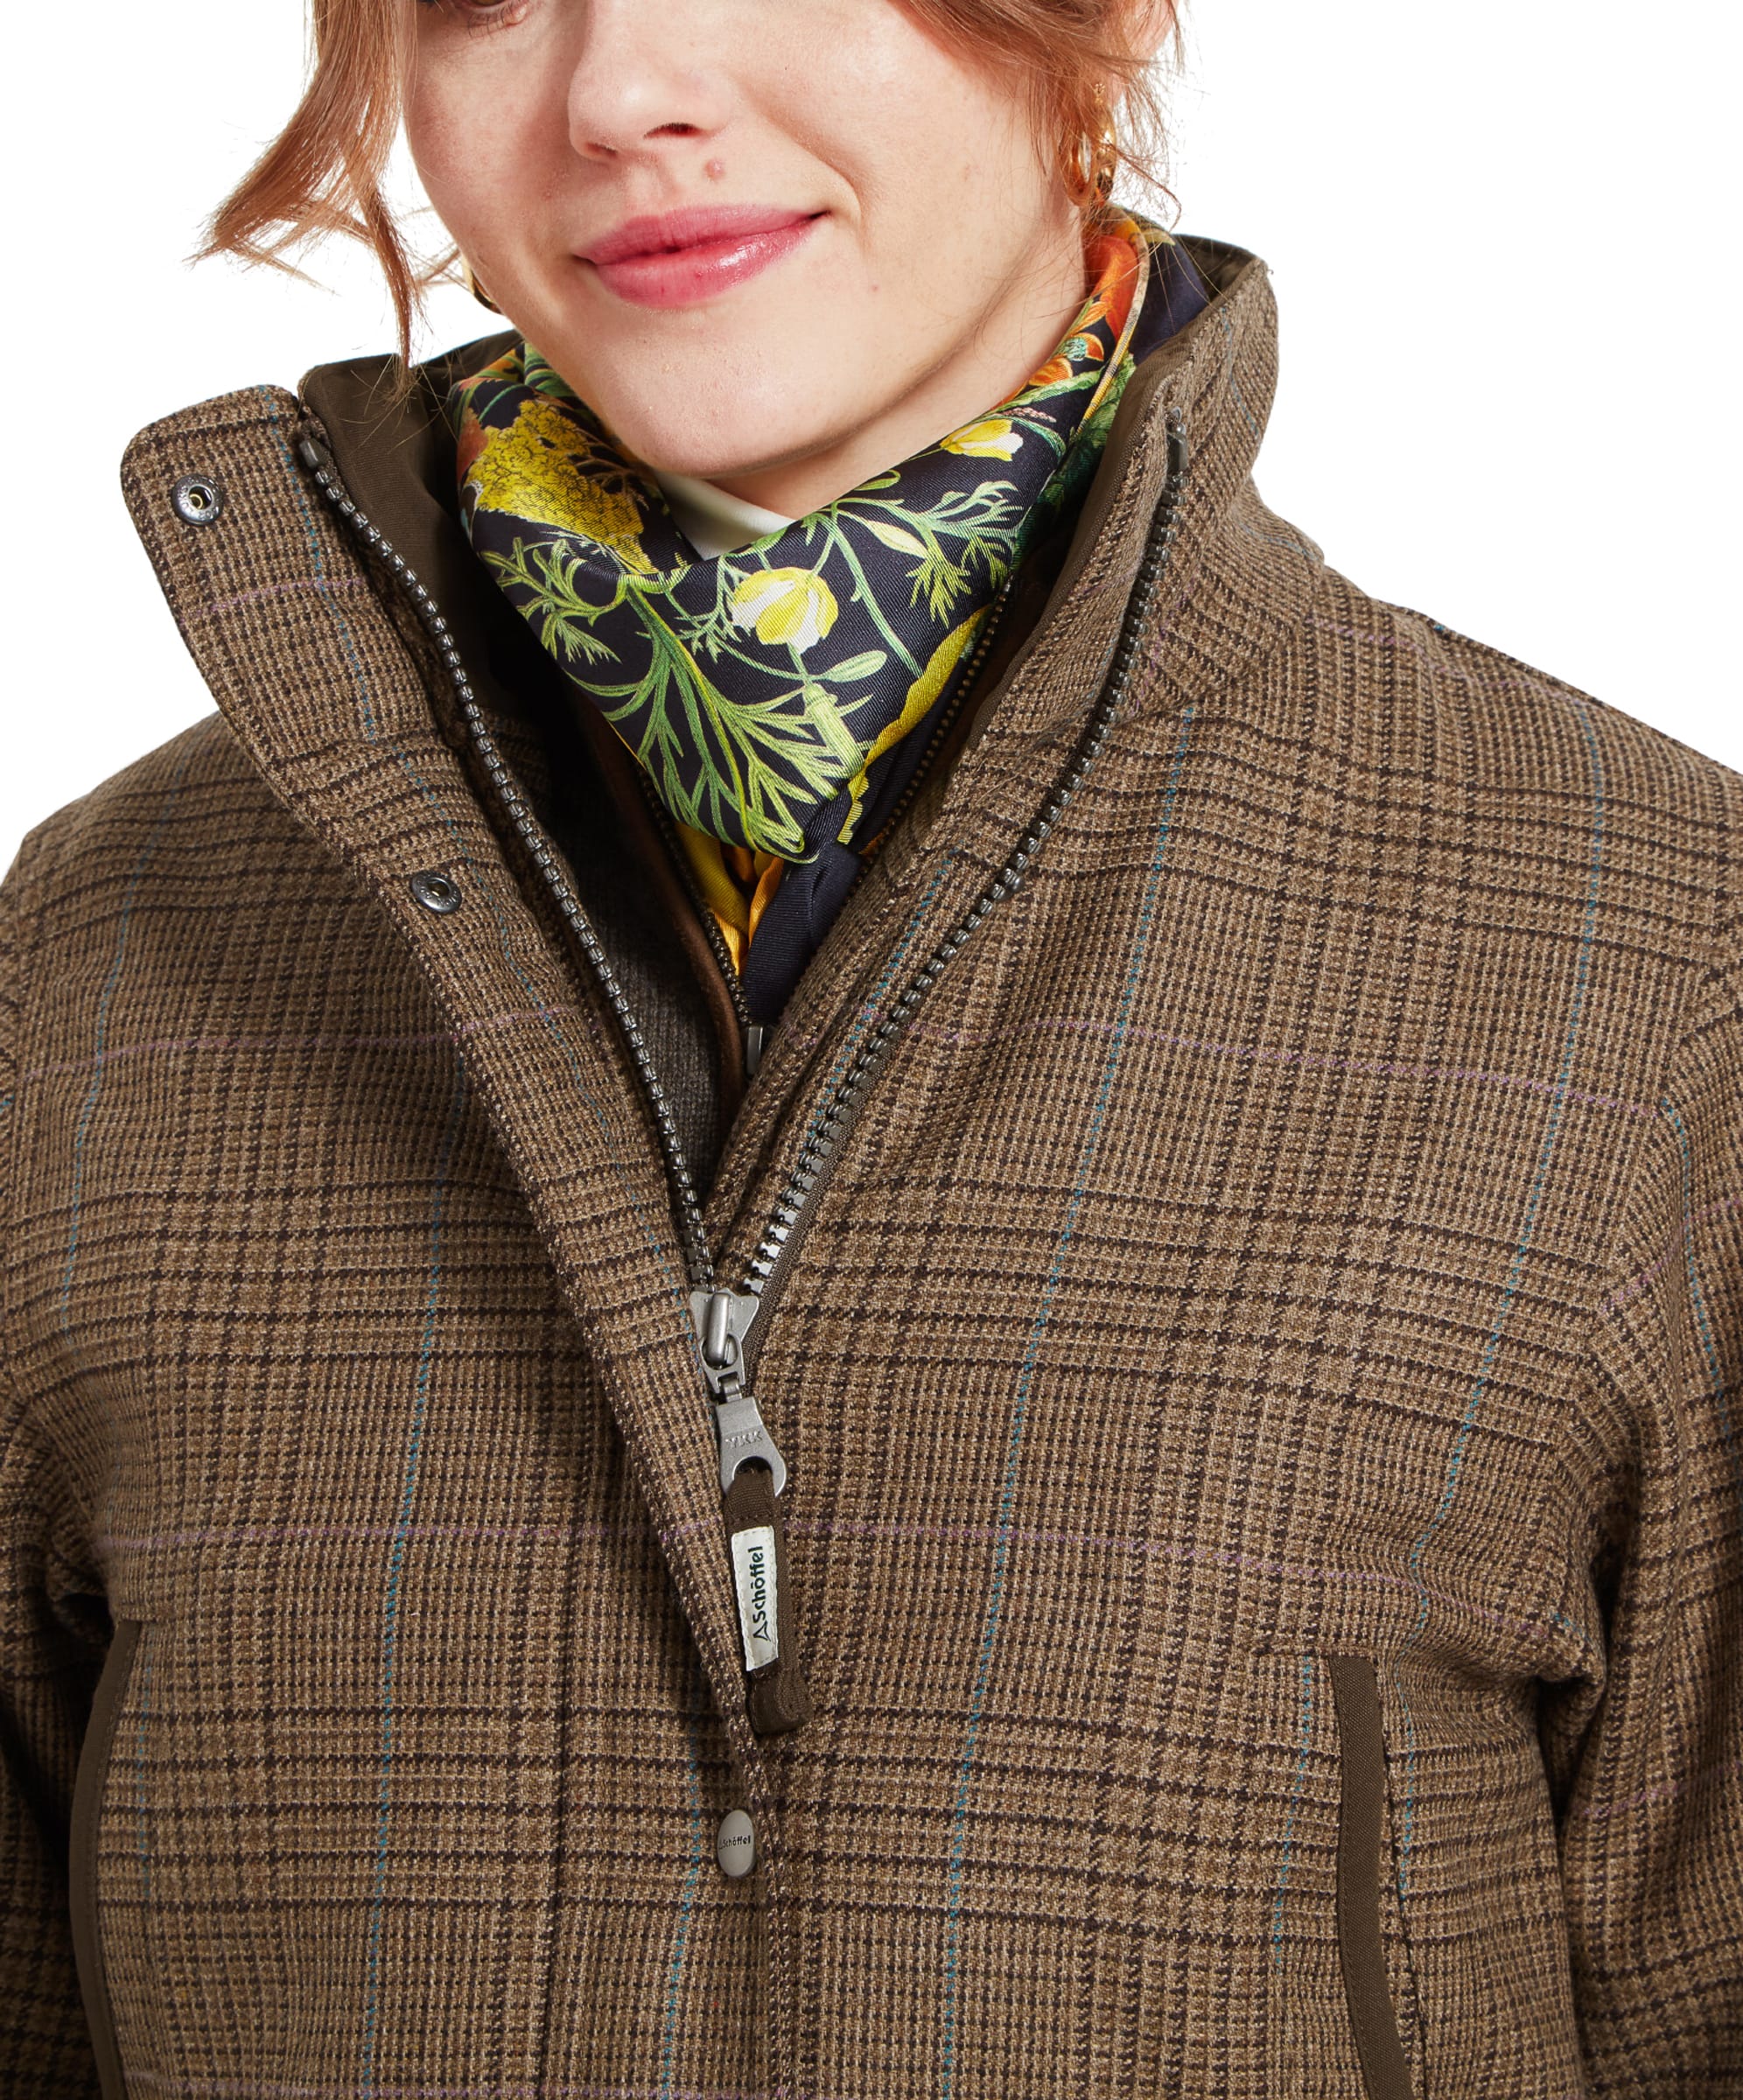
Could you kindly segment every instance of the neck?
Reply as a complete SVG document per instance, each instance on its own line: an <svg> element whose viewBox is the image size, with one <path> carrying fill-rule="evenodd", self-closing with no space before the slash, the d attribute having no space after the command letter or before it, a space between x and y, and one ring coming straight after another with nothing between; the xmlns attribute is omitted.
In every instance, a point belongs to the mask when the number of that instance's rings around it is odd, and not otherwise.
<svg viewBox="0 0 1743 2100"><path fill-rule="evenodd" d="M1082 225L1075 208L1068 207L1036 257L1032 251L965 336L905 392L868 421L819 444L710 478L713 486L746 502L793 519L806 516L968 423L1018 389L1054 352L1082 304L1086 291Z"/></svg>

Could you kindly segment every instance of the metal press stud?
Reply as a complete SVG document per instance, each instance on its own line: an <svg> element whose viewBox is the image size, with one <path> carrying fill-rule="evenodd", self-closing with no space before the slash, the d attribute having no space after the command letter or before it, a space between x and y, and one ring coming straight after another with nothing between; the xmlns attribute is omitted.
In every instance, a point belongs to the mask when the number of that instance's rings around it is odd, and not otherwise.
<svg viewBox="0 0 1743 2100"><path fill-rule="evenodd" d="M717 1832L717 1857L721 1872L727 1878L738 1879L748 1873L755 1864L755 1832L752 1819L743 1809L732 1809L723 1817Z"/></svg>
<svg viewBox="0 0 1743 2100"><path fill-rule="evenodd" d="M215 522L223 508L223 496L220 486L213 477L204 474L191 474L177 481L172 492L172 503L178 515L189 524L201 526Z"/></svg>
<svg viewBox="0 0 1743 2100"><path fill-rule="evenodd" d="M450 914L458 909L461 901L461 893L458 885L449 877L437 871L418 871L408 878L409 887L415 899L428 910L439 914Z"/></svg>

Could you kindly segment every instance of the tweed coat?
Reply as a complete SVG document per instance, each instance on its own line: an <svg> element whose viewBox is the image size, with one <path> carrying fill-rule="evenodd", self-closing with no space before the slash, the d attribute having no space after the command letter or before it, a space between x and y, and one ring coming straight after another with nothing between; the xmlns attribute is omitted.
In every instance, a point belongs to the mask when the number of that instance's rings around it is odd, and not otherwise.
<svg viewBox="0 0 1743 2100"><path fill-rule="evenodd" d="M1275 378L1275 311L1261 263L1196 242L1217 298L1136 376L1072 544L978 705L974 731L857 888L747 1082L682 895L619 840L563 725L528 700L442 507L430 427L320 413L380 368L226 396L147 429L126 455L127 500L219 710L35 831L4 886L1 2088L19 2095L1033 2100L1138 2094L1279 2100L1698 2100L1743 2090L1743 1012L1736 776L1550 678L1355 588L1259 500L1250 477ZM782 1611L813 1711L795 1732L754 1726L691 1294L704 1257L732 1290L805 1171L804 1222L760 1312L753 1386L787 1464ZM738 1807L755 1834L750 1872L721 1871L716 1829ZM706 1196L697 1241L673 1161Z"/></svg>

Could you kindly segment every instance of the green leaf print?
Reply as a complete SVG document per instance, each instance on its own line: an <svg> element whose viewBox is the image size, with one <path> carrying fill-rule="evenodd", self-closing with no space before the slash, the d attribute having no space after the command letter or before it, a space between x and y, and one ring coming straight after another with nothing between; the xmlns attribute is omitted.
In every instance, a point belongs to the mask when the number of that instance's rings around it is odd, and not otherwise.
<svg viewBox="0 0 1743 2100"><path fill-rule="evenodd" d="M589 631L592 624L614 609L623 598L626 579L620 577L610 601L600 606L585 597L578 584L591 573L583 560L567 552L560 542L530 545L517 537L508 555L489 551L484 557L487 565L496 571L548 651L572 662L592 664L618 662L616 652Z"/></svg>
<svg viewBox="0 0 1743 2100"><path fill-rule="evenodd" d="M830 801L861 760L864 748L847 729L825 691L816 684L794 686L749 701L725 694L709 677L642 592L629 592L654 652L647 676L633 684L590 687L681 822L719 837L741 834L752 846L794 862L809 858L802 822L820 802Z"/></svg>
<svg viewBox="0 0 1743 2100"><path fill-rule="evenodd" d="M880 650L870 650L857 654L835 666L820 669L816 676L830 683L853 682L875 676L888 661L886 653Z"/></svg>
<svg viewBox="0 0 1743 2100"><path fill-rule="evenodd" d="M858 822L892 808L934 740L922 726L976 664L968 645L982 615L1042 533L1082 494L1131 367L1130 351L1147 285L1144 226L1121 219L1097 247L1096 276L1070 330L1030 386L817 510L721 556L703 560L682 535L653 470L618 440L533 345L521 343L452 388L446 405L462 474L461 514L472 545L573 686L614 725L676 819L697 832L799 863L813 857L807 836L853 844Z"/></svg>
<svg viewBox="0 0 1743 2100"><path fill-rule="evenodd" d="M906 528L880 519L867 516L863 521L865 526L882 543L898 552L924 556L927 550L925 543Z"/></svg>

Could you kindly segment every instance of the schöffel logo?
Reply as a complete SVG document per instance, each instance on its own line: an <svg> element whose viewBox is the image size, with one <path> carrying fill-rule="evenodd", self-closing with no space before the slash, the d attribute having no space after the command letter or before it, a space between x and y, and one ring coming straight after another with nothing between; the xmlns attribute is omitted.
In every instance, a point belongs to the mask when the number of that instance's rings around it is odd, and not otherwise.
<svg viewBox="0 0 1743 2100"><path fill-rule="evenodd" d="M775 1546L773 1527L753 1527L732 1534L732 1545L738 1608L747 1669L753 1670L778 1658L778 1604Z"/></svg>

